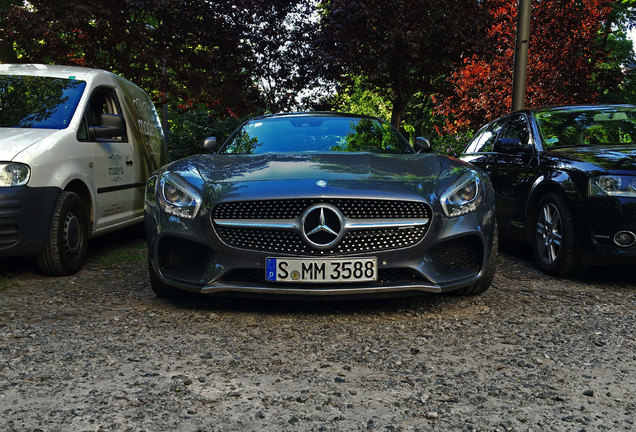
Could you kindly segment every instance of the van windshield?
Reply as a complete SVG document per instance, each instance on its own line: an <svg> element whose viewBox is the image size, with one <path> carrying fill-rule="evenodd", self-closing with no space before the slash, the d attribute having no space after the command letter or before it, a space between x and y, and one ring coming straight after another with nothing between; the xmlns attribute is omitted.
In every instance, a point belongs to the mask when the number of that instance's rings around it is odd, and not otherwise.
<svg viewBox="0 0 636 432"><path fill-rule="evenodd" d="M69 125L81 97L86 86L86 82L77 80L47 77L14 75L0 75L0 127L23 128L65 129Z"/></svg>

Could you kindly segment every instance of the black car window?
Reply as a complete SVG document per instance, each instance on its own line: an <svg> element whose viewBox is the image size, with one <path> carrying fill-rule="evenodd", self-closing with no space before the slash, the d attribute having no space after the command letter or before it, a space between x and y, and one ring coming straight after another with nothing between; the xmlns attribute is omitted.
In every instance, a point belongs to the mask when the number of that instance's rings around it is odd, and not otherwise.
<svg viewBox="0 0 636 432"><path fill-rule="evenodd" d="M495 121L480 130L473 139L466 149L465 153L473 153L492 152L494 144L500 133L502 128L505 123L507 118L503 118Z"/></svg>
<svg viewBox="0 0 636 432"><path fill-rule="evenodd" d="M320 152L361 152L402 154L403 153L415 153L408 143L391 125L372 118L345 117L326 115L309 116L301 115L254 119L243 126L225 143L219 154L256 154L272 152L293 153Z"/></svg>
<svg viewBox="0 0 636 432"><path fill-rule="evenodd" d="M600 145L632 145L636 143L636 108L623 106L617 107L601 107L592 107L555 109L536 112L535 117L541 134L544 147L549 148Z"/></svg>
<svg viewBox="0 0 636 432"><path fill-rule="evenodd" d="M518 138L521 142L522 145L526 145L529 143L529 139L530 135L528 123L525 115L521 114L515 114L511 116L511 117L502 134L502 138Z"/></svg>

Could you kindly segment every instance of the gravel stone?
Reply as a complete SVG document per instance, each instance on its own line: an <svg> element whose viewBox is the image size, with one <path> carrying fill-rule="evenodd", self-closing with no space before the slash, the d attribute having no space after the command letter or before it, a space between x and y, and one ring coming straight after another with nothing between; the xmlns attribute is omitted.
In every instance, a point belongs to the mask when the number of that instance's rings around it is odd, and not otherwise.
<svg viewBox="0 0 636 432"><path fill-rule="evenodd" d="M392 299L312 302L191 296L178 300L158 300L150 289L146 266L146 248L136 231L129 230L91 240L87 265L76 275L59 278L42 277L29 259L3 259L0 265L0 431L297 431L565 431L596 430L635 431L636 341L634 334L636 311L636 282L629 268L595 268L576 278L553 278L539 272L524 245L502 242L493 288L476 297L437 295Z"/></svg>

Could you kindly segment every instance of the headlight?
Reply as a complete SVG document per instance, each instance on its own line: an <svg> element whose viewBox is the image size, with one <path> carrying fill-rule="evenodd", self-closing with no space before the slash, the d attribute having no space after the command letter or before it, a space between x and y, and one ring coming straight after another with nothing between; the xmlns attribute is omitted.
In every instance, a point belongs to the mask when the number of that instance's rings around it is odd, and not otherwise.
<svg viewBox="0 0 636 432"><path fill-rule="evenodd" d="M202 198L194 188L179 176L171 172L167 172L160 176L156 199L161 209L167 213L177 216L189 219L193 219L197 214L202 202Z"/></svg>
<svg viewBox="0 0 636 432"><path fill-rule="evenodd" d="M30 176L30 169L27 165L19 163L0 163L0 187L21 186L28 183Z"/></svg>
<svg viewBox="0 0 636 432"><path fill-rule="evenodd" d="M471 212L477 209L481 203L483 198L483 189L481 180L475 171L470 170L464 174L455 181L445 190L441 196L440 201L446 216L451 217L457 217Z"/></svg>
<svg viewBox="0 0 636 432"><path fill-rule="evenodd" d="M604 175L602 176L594 177L589 180L589 196L609 196L632 197L636 197L636 176L618 175Z"/></svg>

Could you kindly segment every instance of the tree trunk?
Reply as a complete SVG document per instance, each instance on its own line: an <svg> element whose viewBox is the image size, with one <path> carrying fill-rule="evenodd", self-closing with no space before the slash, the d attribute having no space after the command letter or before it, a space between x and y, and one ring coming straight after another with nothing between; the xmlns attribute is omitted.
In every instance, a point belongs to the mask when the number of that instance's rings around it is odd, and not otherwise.
<svg viewBox="0 0 636 432"><path fill-rule="evenodd" d="M391 117L391 123L399 132L402 119L403 113L408 103L409 97L408 95L401 94L397 94L393 101L393 105Z"/></svg>

